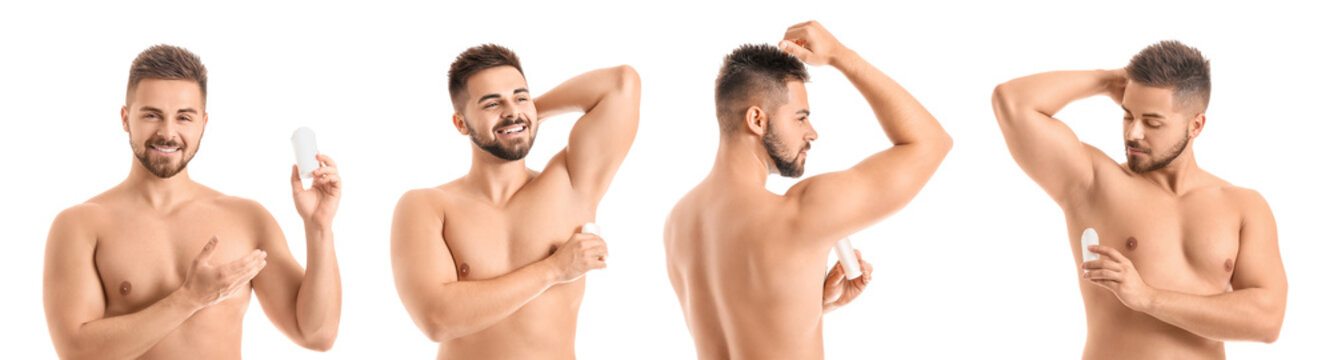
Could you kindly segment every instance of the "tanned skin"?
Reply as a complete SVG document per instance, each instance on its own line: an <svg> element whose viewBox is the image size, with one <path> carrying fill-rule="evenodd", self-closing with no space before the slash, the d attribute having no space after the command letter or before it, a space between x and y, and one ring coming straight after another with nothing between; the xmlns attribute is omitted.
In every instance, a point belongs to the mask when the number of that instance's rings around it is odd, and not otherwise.
<svg viewBox="0 0 1333 360"><path fill-rule="evenodd" d="M1192 147L1207 121L1201 105L1176 100L1172 89L1145 86L1129 80L1124 69L1048 72L1015 79L995 87L993 107L1011 154L1020 166L1065 211L1069 243L1084 302L1088 328L1084 359L1224 359L1224 340L1274 342L1278 336L1285 311L1287 284L1278 248L1275 220L1265 200L1254 190L1237 187L1199 168ZM1052 116L1074 100L1105 94L1125 110L1123 118L1127 163L1118 163L1092 145L1081 143L1069 127ZM1080 246L1081 233L1090 226L1100 234L1100 246L1089 246L1101 259L1084 263ZM1165 161L1179 148L1179 155L1159 169L1138 173L1132 166Z"/></svg>
<svg viewBox="0 0 1333 360"><path fill-rule="evenodd" d="M510 65L481 70L467 80L467 101L453 118L459 133L469 135L472 130L486 132L477 136L508 148L531 144L538 124L552 116L573 111L584 114L573 126L567 147L555 155L540 173L526 168L523 160L504 160L473 144L471 169L465 176L437 187L409 191L401 198L395 211L391 239L394 273L399 296L418 327L439 346L439 359L573 359L577 316L585 286L582 276L588 271L606 267L607 246L599 236L579 233L581 225L594 220L598 205L628 151L636 133L639 116L639 77L631 67L623 66L595 70L570 79L534 100L522 74Z"/></svg>
<svg viewBox="0 0 1333 360"><path fill-rule="evenodd" d="M894 146L874 154L850 169L811 177L796 184L782 195L765 190L766 177L778 170L761 140L766 129L772 126L802 165L809 146L818 136L811 124L805 86L801 81L787 81L787 101L770 114L757 102L746 111L743 130L723 134L713 169L706 178L679 201L666 221L665 240L668 275L680 301L700 359L815 359L823 357L822 315L849 303L865 289L874 270L857 254L864 276L847 282L839 265L825 273L828 256L836 241L878 222L904 207L922 188L944 158L953 143L941 126L906 90L835 39L822 25L812 21L788 28L781 49L811 66L833 65L851 81L870 104L882 129ZM850 122L843 126L870 125Z"/></svg>
<svg viewBox="0 0 1333 360"><path fill-rule="evenodd" d="M160 177L138 161L133 162L125 182L59 214L52 225L45 249L44 300L48 325L58 356L69 359L181 359L238 359L241 355L242 318L248 307L252 288L269 319L298 345L321 351L329 349L336 338L341 308L340 278L333 243L332 222L342 191L336 164L327 155L319 155L320 166L310 189L303 188L294 165L290 182L296 207L305 224L307 257L305 270L292 256L280 227L258 202L220 193L190 179L186 168L169 177ZM134 88L121 112L122 123L136 152L146 152L153 163L168 167L183 166L197 149L208 119L200 86L191 80L144 79Z"/></svg>

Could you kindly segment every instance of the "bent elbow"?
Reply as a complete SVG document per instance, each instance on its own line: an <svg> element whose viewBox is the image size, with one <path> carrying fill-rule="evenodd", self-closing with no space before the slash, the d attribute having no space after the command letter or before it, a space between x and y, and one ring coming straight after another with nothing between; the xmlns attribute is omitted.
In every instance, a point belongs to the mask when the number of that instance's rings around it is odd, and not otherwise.
<svg viewBox="0 0 1333 360"><path fill-rule="evenodd" d="M1268 344L1272 344L1278 340L1281 330L1282 321L1280 320L1272 321L1261 329L1259 336L1259 341Z"/></svg>
<svg viewBox="0 0 1333 360"><path fill-rule="evenodd" d="M324 336L315 336L305 340L300 345L307 349L319 352L328 352L333 346L336 339L336 335L328 335Z"/></svg>
<svg viewBox="0 0 1333 360"><path fill-rule="evenodd" d="M1010 115L1016 106L1013 102L1012 86L1009 82L998 84L994 89L992 95L992 107L998 121L1003 125L1007 119L1011 117Z"/></svg>
<svg viewBox="0 0 1333 360"><path fill-rule="evenodd" d="M615 89L616 93L625 96L638 97L640 93L641 81L640 77L636 69L629 65L620 65L613 68L615 83Z"/></svg>

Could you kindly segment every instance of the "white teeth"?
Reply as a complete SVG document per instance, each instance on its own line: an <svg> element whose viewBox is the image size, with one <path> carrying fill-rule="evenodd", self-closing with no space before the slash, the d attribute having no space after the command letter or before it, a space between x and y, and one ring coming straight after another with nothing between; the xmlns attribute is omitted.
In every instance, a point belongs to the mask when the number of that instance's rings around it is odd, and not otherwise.
<svg viewBox="0 0 1333 360"><path fill-rule="evenodd" d="M164 148L156 146L153 146L154 149L161 152L167 153L171 153L175 152L180 149L176 148Z"/></svg>
<svg viewBox="0 0 1333 360"><path fill-rule="evenodd" d="M514 133L520 131L524 129L524 127L520 126L501 131L502 134L507 134Z"/></svg>

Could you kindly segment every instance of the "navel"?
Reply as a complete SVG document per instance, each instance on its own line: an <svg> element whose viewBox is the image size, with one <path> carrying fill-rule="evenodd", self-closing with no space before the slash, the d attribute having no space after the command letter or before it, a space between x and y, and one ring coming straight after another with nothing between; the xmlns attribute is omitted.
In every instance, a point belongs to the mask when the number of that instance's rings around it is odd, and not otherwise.
<svg viewBox="0 0 1333 360"><path fill-rule="evenodd" d="M459 267L459 270L460 278L466 277L469 273L470 271L470 267L468 264L464 263Z"/></svg>
<svg viewBox="0 0 1333 360"><path fill-rule="evenodd" d="M1136 238L1132 236L1130 236L1126 241L1126 246L1128 250L1132 251L1136 249L1138 243Z"/></svg>
<svg viewBox="0 0 1333 360"><path fill-rule="evenodd" d="M1232 271L1234 267L1234 263L1233 259L1227 258L1229 259L1226 259L1223 265L1224 269L1227 273Z"/></svg>
<svg viewBox="0 0 1333 360"><path fill-rule="evenodd" d="M119 292L122 296L126 296L127 295L131 292L132 288L132 284L128 281L124 281L120 284L119 288Z"/></svg>

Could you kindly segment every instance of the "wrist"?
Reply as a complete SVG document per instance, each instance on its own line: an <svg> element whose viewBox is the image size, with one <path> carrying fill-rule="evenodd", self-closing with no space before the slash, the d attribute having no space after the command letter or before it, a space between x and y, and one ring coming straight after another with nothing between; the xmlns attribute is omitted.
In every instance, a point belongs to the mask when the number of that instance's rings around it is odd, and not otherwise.
<svg viewBox="0 0 1333 360"><path fill-rule="evenodd" d="M184 286L182 286L170 294L165 298L163 300L167 305L169 307L182 310L187 313L191 314L200 310L204 307L202 302L194 298Z"/></svg>
<svg viewBox="0 0 1333 360"><path fill-rule="evenodd" d="M840 71L846 71L852 64L856 63L855 59L859 59L859 54L852 50L842 45L838 45L837 48L830 53L829 64Z"/></svg>
<svg viewBox="0 0 1333 360"><path fill-rule="evenodd" d="M305 232L306 232L308 238L315 238L317 239L329 237L332 233L331 224L309 220L308 219L304 221Z"/></svg>
<svg viewBox="0 0 1333 360"><path fill-rule="evenodd" d="M1160 296L1159 292L1154 289L1145 286L1144 295L1140 297L1140 301L1134 306L1133 310L1144 313L1149 314L1155 313L1156 310L1159 306Z"/></svg>

